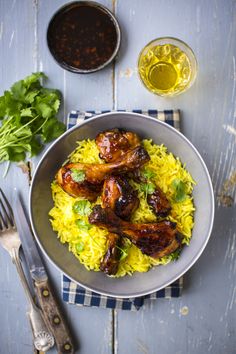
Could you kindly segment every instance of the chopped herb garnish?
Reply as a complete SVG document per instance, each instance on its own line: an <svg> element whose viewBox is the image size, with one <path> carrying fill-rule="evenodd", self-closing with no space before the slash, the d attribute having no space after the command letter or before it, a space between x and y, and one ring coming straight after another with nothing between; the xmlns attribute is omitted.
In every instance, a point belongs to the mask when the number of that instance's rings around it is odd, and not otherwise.
<svg viewBox="0 0 236 354"><path fill-rule="evenodd" d="M71 171L71 173L72 171L71 176L74 181L79 183L84 181L85 179L85 172L81 170L78 170L74 168L72 168Z"/></svg>
<svg viewBox="0 0 236 354"><path fill-rule="evenodd" d="M155 189L156 188L154 183L150 182L146 183L141 183L140 185L140 189L143 193L144 192L146 199L147 197L147 195L150 194L154 193Z"/></svg>
<svg viewBox="0 0 236 354"><path fill-rule="evenodd" d="M81 201L76 201L73 206L73 211L78 214L82 216L86 216L90 214L91 210L91 203L87 200L79 200Z"/></svg>
<svg viewBox="0 0 236 354"><path fill-rule="evenodd" d="M145 178L149 180L155 177L156 175L157 174L153 171L149 169L147 169L143 171L142 174Z"/></svg>
<svg viewBox="0 0 236 354"><path fill-rule="evenodd" d="M174 260L178 260L180 256L181 250L182 249L177 249L176 251L171 254L171 260L173 261Z"/></svg>
<svg viewBox="0 0 236 354"><path fill-rule="evenodd" d="M76 249L79 253L80 252L84 250L84 243L82 242L81 242L76 245Z"/></svg>
<svg viewBox="0 0 236 354"><path fill-rule="evenodd" d="M86 231L90 229L91 229L92 225L91 225L85 221L83 220L77 219L76 221L76 225L80 228L78 229Z"/></svg>
<svg viewBox="0 0 236 354"><path fill-rule="evenodd" d="M174 179L172 183L172 187L174 190L174 198L173 196L174 201L179 202L181 202L185 200L187 196L187 191L186 193L187 187L186 185L182 180L178 179Z"/></svg>
<svg viewBox="0 0 236 354"><path fill-rule="evenodd" d="M116 247L117 248L119 249L121 253L120 257L120 261L125 259L126 257L127 259L129 248L130 250L131 245L127 245L126 247L119 247L117 244Z"/></svg>
<svg viewBox="0 0 236 354"><path fill-rule="evenodd" d="M123 249L121 249L121 254L120 261L125 259L126 257L127 259L128 253Z"/></svg>

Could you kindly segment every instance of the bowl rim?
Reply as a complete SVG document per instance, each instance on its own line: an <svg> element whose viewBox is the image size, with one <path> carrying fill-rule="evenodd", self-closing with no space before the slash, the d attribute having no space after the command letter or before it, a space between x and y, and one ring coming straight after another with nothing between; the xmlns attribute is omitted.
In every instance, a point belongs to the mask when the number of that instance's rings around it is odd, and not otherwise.
<svg viewBox="0 0 236 354"><path fill-rule="evenodd" d="M103 295L115 298L134 298L147 295L165 288L180 278L191 268L200 257L204 250L208 242L212 232L215 212L215 201L212 183L208 169L203 159L198 151L195 147L183 134L173 127L162 121L144 114L134 113L136 112L116 111L111 111L113 112L104 113L97 115L82 122L66 131L52 143L49 147L43 154L35 170L33 175L29 193L29 216L32 229L36 240L43 253L46 257L59 271L67 276L67 277L80 286L86 289L97 293ZM41 243L34 226L33 220L32 203L31 203L34 184L37 173L41 165L48 153L59 141L72 132L87 124L88 123L106 116L114 115L114 114L118 115L140 116L145 119L151 120L158 124L163 125L174 133L178 135L193 149L200 161L206 174L210 192L211 206L210 218L208 228L204 242L201 247L184 269L176 274L166 281L160 286L155 286L146 291L141 291L137 293L128 295L120 293L115 294L107 291L102 291L83 284L69 275L56 264L49 256ZM153 269L152 267L149 271Z"/></svg>
<svg viewBox="0 0 236 354"><path fill-rule="evenodd" d="M68 71L79 74L89 74L100 70L107 66L114 60L117 55L120 48L121 42L121 31L119 23L115 15L105 6L97 2L93 1L80 0L78 1L72 1L63 5L57 9L50 19L47 27L46 34L46 40L48 49L53 58L59 66ZM83 6L87 6L96 8L100 10L104 13L108 15L112 21L116 30L117 38L116 46L112 54L109 59L98 67L93 69L80 69L72 66L63 61L60 61L54 51L49 44L49 30L51 25L57 16L68 8L73 5L76 6L78 5Z"/></svg>

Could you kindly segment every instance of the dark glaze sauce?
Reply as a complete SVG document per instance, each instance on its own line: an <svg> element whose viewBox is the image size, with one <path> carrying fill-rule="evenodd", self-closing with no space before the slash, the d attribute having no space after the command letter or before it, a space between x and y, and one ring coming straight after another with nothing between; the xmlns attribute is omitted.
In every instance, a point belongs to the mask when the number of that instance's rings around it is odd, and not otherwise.
<svg viewBox="0 0 236 354"><path fill-rule="evenodd" d="M58 13L51 22L48 29L48 44L50 49L56 60L69 66L83 70L87 70L96 69L108 61L114 52L117 44L117 33L115 25L113 21L108 14L96 7L79 4L72 4L69 8Z"/></svg>

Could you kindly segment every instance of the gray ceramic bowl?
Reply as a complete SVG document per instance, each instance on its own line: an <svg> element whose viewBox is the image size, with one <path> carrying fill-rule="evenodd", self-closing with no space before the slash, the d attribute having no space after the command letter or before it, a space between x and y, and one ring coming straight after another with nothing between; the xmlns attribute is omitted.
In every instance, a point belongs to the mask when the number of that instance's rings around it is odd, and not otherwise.
<svg viewBox="0 0 236 354"><path fill-rule="evenodd" d="M125 113L121 112L103 114L88 120L66 132L52 144L41 159L33 178L30 195L30 213L33 229L37 240L41 248L51 261L65 274L79 284L95 292L115 297L135 297L150 293L163 288L177 279L187 271L196 261L203 251L208 241L212 229L214 214L214 200L212 186L208 171L201 157L195 147L180 133L168 125L153 118L133 113ZM155 143L159 144L164 143L170 151L180 158L197 183L194 189L194 202L196 207L195 218L195 224L190 245L184 248L178 261L162 266L155 267L146 273L135 273L132 277L128 276L116 279L108 277L101 272L87 271L68 250L67 246L60 243L52 229L49 221L48 214L53 205L50 186L57 171L70 153L76 146L76 141L87 138L94 138L101 131L115 127L135 131L143 138L152 138Z"/></svg>

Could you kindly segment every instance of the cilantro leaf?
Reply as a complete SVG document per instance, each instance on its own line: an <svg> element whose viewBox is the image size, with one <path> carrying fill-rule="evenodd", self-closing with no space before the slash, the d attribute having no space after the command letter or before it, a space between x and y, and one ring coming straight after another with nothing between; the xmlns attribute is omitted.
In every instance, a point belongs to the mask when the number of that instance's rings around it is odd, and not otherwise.
<svg viewBox="0 0 236 354"><path fill-rule="evenodd" d="M139 187L142 192L144 192L146 197L147 197L148 194L150 194L154 193L155 189L155 184L151 182L147 182L149 183L141 183Z"/></svg>
<svg viewBox="0 0 236 354"><path fill-rule="evenodd" d="M3 96L0 97L1 101L1 117L6 117L7 120L7 117L16 116L20 116L20 109L22 108L23 104L23 103L14 99L13 96L10 91L5 91Z"/></svg>
<svg viewBox="0 0 236 354"><path fill-rule="evenodd" d="M172 253L171 254L171 260L173 261L174 260L178 260L180 256L182 249L180 248L178 249Z"/></svg>
<svg viewBox="0 0 236 354"><path fill-rule="evenodd" d="M53 109L47 104L43 102L39 102L35 107L36 110L38 114L42 116L44 118L48 118L46 119L50 118L53 112Z"/></svg>
<svg viewBox="0 0 236 354"><path fill-rule="evenodd" d="M39 88L41 89L40 79L47 79L47 76L42 72L35 72L37 73L32 73L32 74L26 77L22 80L27 90L31 90Z"/></svg>
<svg viewBox="0 0 236 354"><path fill-rule="evenodd" d="M187 196L187 187L185 183L181 180L177 178L172 181L172 187L174 191L174 198L173 196L174 201L179 202L181 202L185 200Z"/></svg>
<svg viewBox="0 0 236 354"><path fill-rule="evenodd" d="M57 97L54 101L54 104L53 102L52 106L55 112L57 112L59 108L60 104L60 101Z"/></svg>
<svg viewBox="0 0 236 354"><path fill-rule="evenodd" d="M20 113L22 117L32 117L33 116L32 109L29 107L27 108L22 109Z"/></svg>
<svg viewBox="0 0 236 354"><path fill-rule="evenodd" d="M79 183L84 181L85 179L85 172L81 170L78 170L74 168L72 168L71 171L71 173L72 171L71 176L74 181Z"/></svg>
<svg viewBox="0 0 236 354"><path fill-rule="evenodd" d="M7 160L15 162L18 162L24 160L26 155L26 149L24 147L20 146L13 148L12 147L8 147L6 148L6 152L8 157Z"/></svg>
<svg viewBox="0 0 236 354"><path fill-rule="evenodd" d="M41 136L44 142L49 142L54 139L60 136L65 130L65 125L61 122L60 122L54 117L52 118L51 118L44 123L42 127Z"/></svg>
<svg viewBox="0 0 236 354"><path fill-rule="evenodd" d="M117 244L116 247L117 248L119 249L121 253L120 255L120 259L119 259L120 261L125 259L126 258L127 258L129 250L131 246L132 245L123 246L125 247L119 247Z"/></svg>
<svg viewBox="0 0 236 354"><path fill-rule="evenodd" d="M42 149L42 145L34 135L30 141L31 151L31 157L39 154Z"/></svg>
<svg viewBox="0 0 236 354"><path fill-rule="evenodd" d="M80 241L82 242L80 242L77 244L76 245L76 249L79 253L80 252L84 250L84 242Z"/></svg>
<svg viewBox="0 0 236 354"><path fill-rule="evenodd" d="M24 103L25 101L25 95L27 91L27 90L24 84L23 80L21 80L17 82L11 87L11 93L14 100L19 101Z"/></svg>
<svg viewBox="0 0 236 354"><path fill-rule="evenodd" d="M79 200L81 201L76 201L73 206L73 211L78 214L82 216L85 216L90 214L91 210L91 203L87 200Z"/></svg>
<svg viewBox="0 0 236 354"><path fill-rule="evenodd" d="M0 98L0 119L3 119L6 113L6 109L5 98L6 97L2 96Z"/></svg>
<svg viewBox="0 0 236 354"><path fill-rule="evenodd" d="M91 229L92 225L91 225L85 221L83 220L77 219L76 222L76 224L80 230L82 230L86 231L90 229Z"/></svg>
<svg viewBox="0 0 236 354"><path fill-rule="evenodd" d="M29 104L34 102L35 98L40 92L40 90L35 90L33 91L29 91L25 96L25 102L28 103L29 103Z"/></svg>
<svg viewBox="0 0 236 354"><path fill-rule="evenodd" d="M150 179L154 178L156 175L157 174L153 171L149 169L145 169L142 173L142 174L145 178L149 180Z"/></svg>
<svg viewBox="0 0 236 354"><path fill-rule="evenodd" d="M17 161L24 160L27 154L34 155L38 154L43 146L42 142L48 142L62 134L65 130L65 125L57 120L56 115L59 109L61 96L58 90L45 88L42 85L42 80L47 78L43 73L38 72L30 75L24 79L14 83L10 89L4 92L3 96L0 97L0 118L1 122L0 129L0 163L4 161Z"/></svg>

